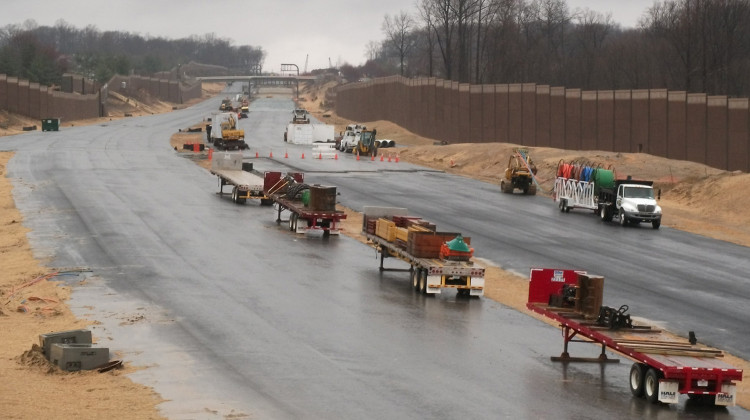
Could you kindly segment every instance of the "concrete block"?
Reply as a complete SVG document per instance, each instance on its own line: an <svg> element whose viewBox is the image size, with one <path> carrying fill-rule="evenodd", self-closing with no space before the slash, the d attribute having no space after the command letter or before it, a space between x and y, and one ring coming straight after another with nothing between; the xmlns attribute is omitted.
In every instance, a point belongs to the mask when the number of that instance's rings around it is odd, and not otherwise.
<svg viewBox="0 0 750 420"><path fill-rule="evenodd" d="M65 344L92 344L92 335L89 330L81 329L77 330L72 330L57 332L42 334L39 335L39 343L46 357L49 359L50 355L51 346L56 343Z"/></svg>
<svg viewBox="0 0 750 420"><path fill-rule="evenodd" d="M50 352L50 362L67 371L92 370L109 362L109 348L95 347L91 344L62 344L56 343L52 345Z"/></svg>

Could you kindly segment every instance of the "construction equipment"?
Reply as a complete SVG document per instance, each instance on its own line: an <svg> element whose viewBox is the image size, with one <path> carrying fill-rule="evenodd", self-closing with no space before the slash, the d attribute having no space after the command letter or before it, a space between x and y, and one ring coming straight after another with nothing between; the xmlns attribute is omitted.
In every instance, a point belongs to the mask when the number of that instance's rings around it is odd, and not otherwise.
<svg viewBox="0 0 750 420"><path fill-rule="evenodd" d="M343 152L348 152L363 155L377 156L377 152L378 146L376 140L376 129L368 130L366 126L359 124L351 124L347 126L339 145L339 149Z"/></svg>
<svg viewBox="0 0 750 420"><path fill-rule="evenodd" d="M220 111L229 111L233 110L231 99L227 98L226 98L222 100L222 101L219 108Z"/></svg>
<svg viewBox="0 0 750 420"><path fill-rule="evenodd" d="M308 111L303 108L297 108L293 110L293 116L292 123L295 124L309 124L310 122L309 118L308 117Z"/></svg>
<svg viewBox="0 0 750 420"><path fill-rule="evenodd" d="M378 148L375 142L376 136L376 129L368 130L365 128L360 132L359 136L359 140L355 147L356 153L360 155L369 155L373 157L377 155Z"/></svg>
<svg viewBox="0 0 750 420"><path fill-rule="evenodd" d="M509 160L508 165L505 171L504 179L500 182L502 193L513 193L516 188L522 190L524 194L535 195L537 188L534 178L537 172L537 169L528 153L528 150L524 148L514 148Z"/></svg>
<svg viewBox="0 0 750 420"><path fill-rule="evenodd" d="M214 143L216 150L241 150L249 148L244 140L245 136L243 129L237 129L237 120L232 112L226 112L214 115L212 119L212 125L210 141Z"/></svg>

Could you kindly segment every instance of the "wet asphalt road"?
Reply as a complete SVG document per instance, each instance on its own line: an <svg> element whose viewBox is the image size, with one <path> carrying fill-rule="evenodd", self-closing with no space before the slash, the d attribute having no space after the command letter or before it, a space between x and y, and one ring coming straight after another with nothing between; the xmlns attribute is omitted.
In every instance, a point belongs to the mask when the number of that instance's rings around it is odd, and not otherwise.
<svg viewBox="0 0 750 420"><path fill-rule="evenodd" d="M84 280L66 278L75 286L72 304L77 314L102 322L93 332L132 364L150 366L131 375L133 379L155 388L167 401L160 408L170 419L211 418L243 414L256 418L537 418L541 419L630 418L750 418L748 411L694 408L684 398L674 407L653 406L631 397L627 386L628 362L609 366L551 364L548 356L560 353L563 343L556 329L488 299L457 299L454 293L428 298L412 293L405 272L378 272L375 251L347 237L325 239L298 237L275 224L275 210L250 203L241 207L217 195L216 178L170 150L166 138L214 112L220 101L219 97L185 110L163 115L0 139L0 149L17 151L7 168L36 253L55 267L87 266L94 272ZM359 210L364 205L399 205L438 224L442 230L459 230L470 236L479 256L524 274L532 266L578 267L606 277L605 303L629 303L632 312L678 329L695 329L700 340L750 356L742 308L748 298L747 249L671 230L627 229L598 222L592 214L560 214L549 199L500 195L498 187L418 168L404 163L371 161L343 155L337 160L300 159L305 146L285 145L281 137L294 103L277 95L255 100L249 119L240 121L252 146L246 153L259 170L293 168L306 172L307 181L338 186L341 203ZM598 354L595 345L574 346L581 356Z"/></svg>

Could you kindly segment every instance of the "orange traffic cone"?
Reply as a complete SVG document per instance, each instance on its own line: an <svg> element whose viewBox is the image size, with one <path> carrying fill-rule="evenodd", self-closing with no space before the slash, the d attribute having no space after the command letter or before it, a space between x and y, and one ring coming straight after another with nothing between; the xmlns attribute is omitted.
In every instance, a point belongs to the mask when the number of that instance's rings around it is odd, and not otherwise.
<svg viewBox="0 0 750 420"><path fill-rule="evenodd" d="M385 161L384 160L384 155L381 154L380 159L381 162Z"/></svg>
<svg viewBox="0 0 750 420"><path fill-rule="evenodd" d="M396 163L400 162L399 161L399 156L397 153L395 160Z"/></svg>
<svg viewBox="0 0 750 420"><path fill-rule="evenodd" d="M214 149L210 148L208 150L208 160L210 161L212 160L213 150Z"/></svg>
<svg viewBox="0 0 750 420"><path fill-rule="evenodd" d="M269 156L271 158L273 158L273 154L271 150Z"/></svg>
<svg viewBox="0 0 750 420"><path fill-rule="evenodd" d="M319 160L322 160L322 153L323 152L319 153Z"/></svg>
<svg viewBox="0 0 750 420"><path fill-rule="evenodd" d="M360 156L358 151L357 150L356 160L358 161L360 160Z"/></svg>
<svg viewBox="0 0 750 420"><path fill-rule="evenodd" d="M288 158L288 153L286 150L285 153L284 158Z"/></svg>
<svg viewBox="0 0 750 420"><path fill-rule="evenodd" d="M374 154L371 154L371 161L374 161L375 159L375 158Z"/></svg>
<svg viewBox="0 0 750 420"><path fill-rule="evenodd" d="M338 160L338 155L339 154L335 153L334 160Z"/></svg>
<svg viewBox="0 0 750 420"><path fill-rule="evenodd" d="M391 154L389 154L388 157L388 162L391 162Z"/></svg>
<svg viewBox="0 0 750 420"><path fill-rule="evenodd" d="M302 160L303 159L305 158L304 153L304 151L301 156Z"/></svg>
<svg viewBox="0 0 750 420"><path fill-rule="evenodd" d="M259 153L257 150L255 156L257 158L259 158Z"/></svg>

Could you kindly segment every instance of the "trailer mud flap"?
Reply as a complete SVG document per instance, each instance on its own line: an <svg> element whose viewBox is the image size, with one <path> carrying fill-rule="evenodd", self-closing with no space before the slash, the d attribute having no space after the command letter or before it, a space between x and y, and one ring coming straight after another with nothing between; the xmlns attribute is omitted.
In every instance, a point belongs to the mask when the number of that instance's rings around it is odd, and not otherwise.
<svg viewBox="0 0 750 420"><path fill-rule="evenodd" d="M484 292L485 280L483 277L471 277L470 282L471 289L470 290L470 296L483 296Z"/></svg>
<svg viewBox="0 0 750 420"><path fill-rule="evenodd" d="M736 400L736 384L722 384L721 391L720 393L716 394L715 405L720 406L735 406Z"/></svg>
<svg viewBox="0 0 750 420"><path fill-rule="evenodd" d="M664 380L660 380L659 385L658 400L663 403L670 404L674 404L678 403L679 397L679 381Z"/></svg>
<svg viewBox="0 0 750 420"><path fill-rule="evenodd" d="M427 282L426 286L426 293L431 294L440 294L442 285L442 276L438 275L428 275L426 282Z"/></svg>

